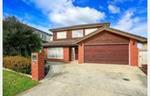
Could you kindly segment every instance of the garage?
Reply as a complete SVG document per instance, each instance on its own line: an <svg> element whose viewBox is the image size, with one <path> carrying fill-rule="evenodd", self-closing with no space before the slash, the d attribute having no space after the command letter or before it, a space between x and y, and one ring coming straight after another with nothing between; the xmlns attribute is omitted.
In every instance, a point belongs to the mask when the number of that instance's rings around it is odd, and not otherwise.
<svg viewBox="0 0 150 96"><path fill-rule="evenodd" d="M146 38L145 38L138 36L125 32L111 28L105 28L104 26L104 28L97 30L97 31L90 34L75 42L78 44L78 49L79 51L78 56L78 60L80 64L84 63L88 64L87 63L93 64L91 63L104 64L118 64L123 65L138 66L138 50L137 46L138 42L142 43L146 42Z"/></svg>
<svg viewBox="0 0 150 96"><path fill-rule="evenodd" d="M103 64L101 63L105 64L103 63L108 64L129 64L129 52L128 48L129 50L128 44L109 44L105 45L85 45L84 50L84 59L85 63L96 63Z"/></svg>

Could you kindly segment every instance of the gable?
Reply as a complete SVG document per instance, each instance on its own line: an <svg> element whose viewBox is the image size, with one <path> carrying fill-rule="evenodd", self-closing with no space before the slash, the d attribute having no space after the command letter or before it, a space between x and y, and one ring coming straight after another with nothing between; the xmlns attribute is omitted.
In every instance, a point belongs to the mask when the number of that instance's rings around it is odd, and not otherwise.
<svg viewBox="0 0 150 96"><path fill-rule="evenodd" d="M116 45L116 43L121 44L127 43L125 44L129 43L129 39L125 37L112 33L104 30L105 31L100 32L100 33L93 36L84 41L85 44L111 44L115 43Z"/></svg>

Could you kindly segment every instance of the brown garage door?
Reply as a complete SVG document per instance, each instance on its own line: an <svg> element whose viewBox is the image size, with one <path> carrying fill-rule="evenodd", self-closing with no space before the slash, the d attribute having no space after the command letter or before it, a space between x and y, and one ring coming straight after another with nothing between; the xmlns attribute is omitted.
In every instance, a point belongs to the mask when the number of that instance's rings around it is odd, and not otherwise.
<svg viewBox="0 0 150 96"><path fill-rule="evenodd" d="M95 46L91 45L87 45L85 46L84 55L85 53L84 59L86 63L98 63L113 64L128 64L128 44L121 45L117 44L119 45L93 45Z"/></svg>

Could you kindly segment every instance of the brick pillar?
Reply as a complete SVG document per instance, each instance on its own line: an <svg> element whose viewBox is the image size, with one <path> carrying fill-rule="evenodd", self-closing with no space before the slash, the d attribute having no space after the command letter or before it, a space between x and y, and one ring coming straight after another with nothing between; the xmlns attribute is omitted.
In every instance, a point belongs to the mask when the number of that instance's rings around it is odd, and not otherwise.
<svg viewBox="0 0 150 96"><path fill-rule="evenodd" d="M82 44L79 44L78 49L78 62L79 64L84 63L84 44L80 43Z"/></svg>
<svg viewBox="0 0 150 96"><path fill-rule="evenodd" d="M45 56L45 59L48 59L48 48L43 48L45 54L44 58Z"/></svg>
<svg viewBox="0 0 150 96"><path fill-rule="evenodd" d="M129 43L129 64L132 66L138 66L138 54L137 41L131 39Z"/></svg>
<svg viewBox="0 0 150 96"><path fill-rule="evenodd" d="M32 80L38 80L36 81L43 79L44 77L44 51L40 52L34 53L32 53L31 58L31 68Z"/></svg>
<svg viewBox="0 0 150 96"><path fill-rule="evenodd" d="M70 48L69 47L65 47L63 48L64 54L64 60L65 62L69 62L70 60Z"/></svg>

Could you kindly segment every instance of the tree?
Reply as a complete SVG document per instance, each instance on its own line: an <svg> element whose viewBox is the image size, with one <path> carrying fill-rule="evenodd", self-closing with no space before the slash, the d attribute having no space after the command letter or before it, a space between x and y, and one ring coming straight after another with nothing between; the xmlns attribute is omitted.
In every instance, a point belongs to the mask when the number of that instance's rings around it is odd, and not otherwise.
<svg viewBox="0 0 150 96"><path fill-rule="evenodd" d="M31 52L39 51L41 48L42 44L41 44L42 42L39 36L40 35L35 34L33 30L25 24L24 24L17 19L17 18L13 16L11 18L10 16L5 18L4 17L3 24L3 54L6 55L15 55L30 56L31 54Z"/></svg>

